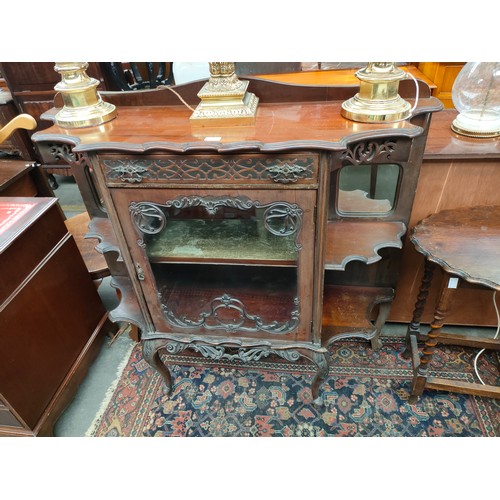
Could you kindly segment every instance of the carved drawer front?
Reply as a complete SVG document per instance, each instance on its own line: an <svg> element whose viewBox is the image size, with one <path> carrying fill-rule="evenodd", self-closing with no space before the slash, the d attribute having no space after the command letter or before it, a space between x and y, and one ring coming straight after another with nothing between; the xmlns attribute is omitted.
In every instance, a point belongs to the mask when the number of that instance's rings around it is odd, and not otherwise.
<svg viewBox="0 0 500 500"><path fill-rule="evenodd" d="M275 154L265 155L258 154L236 155L163 155L133 156L111 155L101 156L100 160L108 186L141 185L149 183L170 185L178 183L187 184L267 184L276 187L281 185L290 187L305 184L313 184L317 183L318 162L319 156L315 154L305 153L279 155Z"/></svg>

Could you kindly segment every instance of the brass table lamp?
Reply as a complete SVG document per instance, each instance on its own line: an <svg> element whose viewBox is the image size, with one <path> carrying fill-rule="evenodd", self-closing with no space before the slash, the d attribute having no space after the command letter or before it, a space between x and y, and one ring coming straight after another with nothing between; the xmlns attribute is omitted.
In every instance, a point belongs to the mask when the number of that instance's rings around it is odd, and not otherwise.
<svg viewBox="0 0 500 500"><path fill-rule="evenodd" d="M204 85L197 96L202 100L189 119L195 125L245 125L254 124L257 106L259 99L253 93L247 92L249 81L240 81L236 75L234 63L226 62L209 62L210 76L209 81Z"/></svg>
<svg viewBox="0 0 500 500"><path fill-rule="evenodd" d="M100 125L111 120L116 117L116 110L115 106L102 100L96 89L99 84L98 80L89 77L86 72L89 63L83 62L65 62L61 63L55 63L55 71L61 74L62 80L53 88L61 94L63 100L64 106L55 116L55 123L60 126L66 128L73 128L86 127Z"/></svg>
<svg viewBox="0 0 500 500"><path fill-rule="evenodd" d="M394 62L373 62L356 72L355 76L360 80L360 91L353 97L342 104L341 113L344 117L357 122L374 123L385 123L401 121L409 117L411 113L411 105L398 95L399 80L406 78L406 73L395 66Z"/></svg>

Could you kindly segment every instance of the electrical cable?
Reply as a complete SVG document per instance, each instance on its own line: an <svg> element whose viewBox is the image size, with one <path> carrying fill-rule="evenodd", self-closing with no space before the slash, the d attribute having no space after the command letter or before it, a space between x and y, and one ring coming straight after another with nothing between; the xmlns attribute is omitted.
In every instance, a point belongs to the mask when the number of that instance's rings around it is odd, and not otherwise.
<svg viewBox="0 0 500 500"><path fill-rule="evenodd" d="M493 339L495 339L498 337L500 330L500 315L496 302L496 289L493 294L493 304L496 312L497 318L497 329ZM474 362L474 370L477 377L481 383L482 385L486 385L481 378L478 372L477 363L479 357L485 350L484 348L478 352L475 357Z"/></svg>
<svg viewBox="0 0 500 500"><path fill-rule="evenodd" d="M414 81L416 88L415 102L413 107L411 108L410 113L412 114L413 112L416 108L418 103L419 97L419 87L418 83L416 79L411 73L407 72L406 75L411 77Z"/></svg>

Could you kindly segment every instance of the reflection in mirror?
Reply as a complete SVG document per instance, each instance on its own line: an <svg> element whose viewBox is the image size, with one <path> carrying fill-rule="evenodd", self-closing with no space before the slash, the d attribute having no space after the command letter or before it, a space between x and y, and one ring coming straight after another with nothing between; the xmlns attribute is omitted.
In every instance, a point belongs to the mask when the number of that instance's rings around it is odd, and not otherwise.
<svg viewBox="0 0 500 500"><path fill-rule="evenodd" d="M371 214L378 213L382 214L390 212L394 206L397 190L400 172L400 167L396 164L374 164L372 165L349 165L341 168L339 173L338 210L344 214Z"/></svg>

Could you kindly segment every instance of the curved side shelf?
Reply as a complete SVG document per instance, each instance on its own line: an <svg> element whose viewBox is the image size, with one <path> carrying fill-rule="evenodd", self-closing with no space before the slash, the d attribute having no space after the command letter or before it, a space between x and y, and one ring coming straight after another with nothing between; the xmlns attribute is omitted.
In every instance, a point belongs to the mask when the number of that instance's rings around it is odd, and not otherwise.
<svg viewBox="0 0 500 500"><path fill-rule="evenodd" d="M136 325L142 332L146 331L146 325L135 294L132 287L129 277L112 277L111 286L117 290L120 301L118 306L113 310L109 312L109 317L112 322L124 321Z"/></svg>
<svg viewBox="0 0 500 500"><path fill-rule="evenodd" d="M117 262L124 262L120 252L115 234L109 219L107 218L94 217L89 222L88 226L89 230L85 236L85 238L99 239L99 243L95 248L99 253L104 254L110 252L118 253Z"/></svg>
<svg viewBox="0 0 500 500"><path fill-rule="evenodd" d="M402 248L402 237L406 231L406 227L404 223L396 221L369 221L357 220L353 221L343 220L329 221L327 225L325 269L332 270L344 270L347 263L353 260L359 260L367 264L371 264L381 259L378 250L388 247Z"/></svg>
<svg viewBox="0 0 500 500"><path fill-rule="evenodd" d="M388 311L381 308L377 318L373 323L371 319L372 313L377 304L390 304L394 297L394 292L393 288L326 285L324 292L322 327L322 345L327 346L336 340L347 338L358 337L365 339L372 339L378 335L385 321Z"/></svg>
<svg viewBox="0 0 500 500"><path fill-rule="evenodd" d="M110 275L110 271L107 263L100 251L96 251L95 242L90 240L97 238L87 233L89 225L90 219L88 212L84 212L65 220L65 224L68 231L73 237L81 254L90 275L93 280L99 280Z"/></svg>

